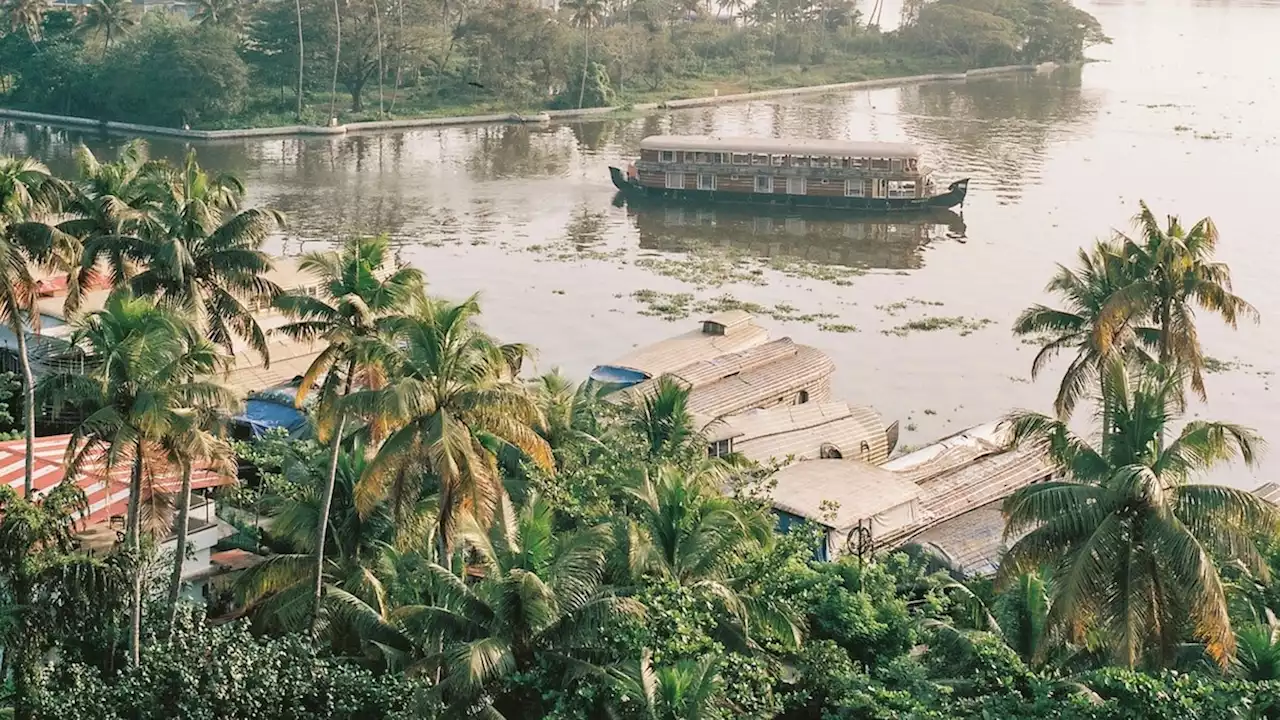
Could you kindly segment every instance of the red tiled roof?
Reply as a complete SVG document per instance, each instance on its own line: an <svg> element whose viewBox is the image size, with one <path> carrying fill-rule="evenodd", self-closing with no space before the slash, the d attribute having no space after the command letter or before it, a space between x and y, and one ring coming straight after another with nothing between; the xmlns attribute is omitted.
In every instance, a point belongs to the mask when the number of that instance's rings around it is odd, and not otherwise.
<svg viewBox="0 0 1280 720"><path fill-rule="evenodd" d="M90 523L105 521L115 515L124 515L127 511L131 464L127 462L120 462L108 470L102 458L84 463L76 481L86 495L90 513L83 519ZM37 497L47 492L66 477L66 453L71 436L66 434L39 438L34 440L34 484ZM0 482L18 491L22 490L24 482L25 439L0 442ZM152 478L148 484L153 491L176 492L181 488L181 476L177 469L167 465L158 466L152 461ZM235 479L220 476L206 469L196 469L192 474L192 489L199 489L232 484Z"/></svg>

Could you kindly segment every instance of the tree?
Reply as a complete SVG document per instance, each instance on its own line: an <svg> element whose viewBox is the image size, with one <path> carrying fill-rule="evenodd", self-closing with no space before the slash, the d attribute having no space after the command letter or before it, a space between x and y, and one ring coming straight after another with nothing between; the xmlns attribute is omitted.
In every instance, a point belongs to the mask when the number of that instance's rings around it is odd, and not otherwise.
<svg viewBox="0 0 1280 720"><path fill-rule="evenodd" d="M1029 412L1010 417L1015 443L1043 442L1056 465L1069 475L1066 479L1023 487L1004 503L1007 537L1030 531L1010 548L1001 565L997 581L1004 586L1025 573L1050 565L1054 579L1045 633L1057 640L1083 641L1085 628L1094 627L1118 663L1131 668L1144 663L1167 665L1184 631L1205 644L1207 654L1225 668L1234 656L1235 642L1217 562L1240 562L1260 577L1268 572L1255 544L1255 534L1271 531L1277 520L1276 509L1252 494L1222 486L1186 482L1190 477L1236 455L1253 464L1261 441L1248 429L1225 423L1193 421L1186 424L1169 445L1162 442L1175 420L1185 372L1152 365L1130 370L1120 358L1107 363L1098 401L1110 414L1096 449L1072 433L1062 421Z"/></svg>
<svg viewBox="0 0 1280 720"><path fill-rule="evenodd" d="M1241 318L1259 318L1256 309L1233 292L1228 265L1212 260L1220 237L1211 218L1204 218L1185 230L1176 216L1170 216L1163 228L1145 203L1141 201L1139 213L1135 220L1141 235L1136 239L1119 236L1134 281L1110 298L1095 332L1100 349L1107 351L1113 341L1115 329L1132 317L1147 317L1158 330L1158 357L1161 364L1177 364L1186 368L1191 387L1203 400L1206 396L1203 378L1204 358L1195 323L1195 307L1216 315L1234 329Z"/></svg>
<svg viewBox="0 0 1280 720"><path fill-rule="evenodd" d="M644 440L648 448L648 456L653 459L673 457L695 446L702 451L701 436L688 409L688 389L680 385L669 376L662 376L657 381L652 393L636 399L628 405L628 426Z"/></svg>
<svg viewBox="0 0 1280 720"><path fill-rule="evenodd" d="M587 82L587 77L590 65L590 33L592 27L599 24L603 19L605 8L604 0L566 0L565 4L571 11L570 24L583 28L584 36L584 59L577 108L583 107L583 100Z"/></svg>
<svg viewBox="0 0 1280 720"><path fill-rule="evenodd" d="M1063 376L1053 407L1059 418L1068 419L1080 399L1094 394L1103 368L1111 352L1131 356L1140 361L1146 357L1146 351L1154 347L1156 329L1135 323L1135 317L1110 322L1106 328L1107 337L1100 337L1104 320L1104 310L1115 294L1134 282L1118 244L1097 243L1091 251L1079 250L1077 267L1073 269L1060 265L1045 291L1061 295L1066 309L1054 309L1038 304L1023 311L1014 323L1014 334L1040 339L1043 343L1032 364L1031 375L1035 379L1056 355L1063 350L1075 350L1075 355Z"/></svg>
<svg viewBox="0 0 1280 720"><path fill-rule="evenodd" d="M4 7L11 32L17 33L21 32L26 34L31 43L35 45L40 36L40 31L48 5L40 0L9 0Z"/></svg>
<svg viewBox="0 0 1280 720"><path fill-rule="evenodd" d="M234 176L211 176L198 165L194 150L189 152L182 168L167 168L158 200L155 230L140 234L138 243L122 255L142 267L128 282L135 295L153 297L190 315L208 334L209 339L234 354L234 338L243 338L251 349L269 363L266 337L253 315L252 305L268 305L282 290L264 276L272 267L272 257L261 249L269 234L284 223L282 214L267 208L240 209L245 187ZM125 271L112 267L113 278L127 275Z"/></svg>
<svg viewBox="0 0 1280 720"><path fill-rule="evenodd" d="M192 19L200 25L222 27L237 31L241 29L244 22L244 0L199 0L197 7Z"/></svg>
<svg viewBox="0 0 1280 720"><path fill-rule="evenodd" d="M682 660L668 667L654 668L650 651L645 650L637 662L611 667L607 673L616 694L626 700L619 703L622 716L640 718L647 720L703 720L730 716L723 712L722 682L716 670L717 659Z"/></svg>
<svg viewBox="0 0 1280 720"><path fill-rule="evenodd" d="M126 291L114 291L103 308L76 321L71 352L86 360L87 374L63 371L41 377L36 396L51 402L56 412L68 404L88 408L88 414L74 430L67 451L68 477L75 478L88 463L111 469L127 463L131 469L125 544L132 564L132 600L129 643L132 663L137 666L140 653L143 575L140 503L144 494L154 496L160 491L150 485L161 472L152 466L170 435L187 427L192 409L232 406L235 400L224 387L207 379L225 368L227 360L201 330L182 316L147 299L134 297Z"/></svg>
<svg viewBox="0 0 1280 720"><path fill-rule="evenodd" d="M232 30L220 27L201 27L195 24L166 21L146 23L122 42L114 44L103 60L94 96L106 118L178 127L200 123L217 123L242 111L250 93L248 67L239 55L239 38ZM164 93L156 93L155 88L166 88Z"/></svg>
<svg viewBox="0 0 1280 720"><path fill-rule="evenodd" d="M408 644L388 620L391 607L386 586L388 551L393 547L415 550L429 546L435 508L425 503L399 525L385 505L362 515L356 508L355 491L366 464L366 447L356 442L340 453L335 481L330 489L327 477L328 463L295 461L287 469L287 475L303 489L297 498L286 498L272 520L272 534L280 551L244 573L236 584L239 598L256 618L260 627L293 632L305 630L312 624L315 556L324 557L322 611L314 626L317 633L327 637L330 649L340 655L362 656L373 641L387 648L408 649ZM325 552L317 554L316 544L322 522L333 526L325 535ZM321 512L326 500L329 504L328 516Z"/></svg>
<svg viewBox="0 0 1280 720"><path fill-rule="evenodd" d="M520 683L519 678L539 670L541 661L554 664L548 676L565 678L569 669L580 667L591 650L604 647L603 633L612 619L625 615L639 616L643 609L633 601L616 596L602 582L610 536L607 527L599 526L556 536L554 512L548 503L534 496L514 514L507 505L487 532L470 516L458 519L456 539L476 554L478 582L468 582L438 563L427 568L436 600L432 605L406 606L396 612L397 621L425 648L420 671L440 670L441 678L437 690L448 705L459 710L488 706L507 718L526 714L540 703L540 688Z"/></svg>
<svg viewBox="0 0 1280 720"><path fill-rule="evenodd" d="M15 719L30 720L37 717L34 708L37 680L44 656L60 633L78 625L78 619L86 617L101 618L94 607L113 606L118 576L113 567L76 551L76 519L87 507L86 498L78 486L70 482L64 482L53 488L37 502L21 498L6 486L0 486L0 583L13 605L5 609L8 622L0 624L0 643L6 650L6 664L13 669Z"/></svg>
<svg viewBox="0 0 1280 720"><path fill-rule="evenodd" d="M300 408L322 376L321 405L333 414L329 421L330 462L327 481L321 493L320 519L316 527L312 623L317 622L324 590L323 583L328 517L347 417L344 399L351 392L358 375L363 374L365 384L376 386L382 375L382 359L377 338L391 331L391 318L414 309L423 299L421 272L411 268L392 269L389 240L384 236L376 238L358 238L348 241L341 251L303 255L298 268L321 278L321 295L287 294L276 297L275 305L292 321L277 331L295 340L326 343L323 351L311 362L295 397Z"/></svg>
<svg viewBox="0 0 1280 720"><path fill-rule="evenodd" d="M188 541L192 475L196 464L225 478L236 479L236 461L229 443L217 434L224 424L220 414L224 407L205 407L184 409L178 413L178 421L160 443L169 466L179 468L181 475L178 503L178 516L174 530L175 538L174 562L167 594L168 602L167 636L173 634L177 620L179 600ZM223 388L214 388L214 392L228 401L226 408L237 402L234 393Z"/></svg>
<svg viewBox="0 0 1280 720"><path fill-rule="evenodd" d="M37 220L45 213L58 208L65 189L42 164L27 158L0 158L0 318L15 336L16 350L23 380L24 432L26 439L26 457L24 467L24 497L32 497L36 405L34 399L35 382L30 360L28 332L40 329L40 314L36 305L37 282L32 273L33 263L52 268L64 265L74 251L72 240Z"/></svg>
<svg viewBox="0 0 1280 720"><path fill-rule="evenodd" d="M519 360L528 350L522 346L498 344L475 325L480 309L475 296L459 304L431 301L415 315L397 322L395 331L383 344L390 380L384 388L360 391L349 399L356 413L391 430L361 482L360 505L368 508L387 498L395 508L411 507L423 493L424 483L412 481L425 475L439 492L438 558L450 557L452 537L459 513L466 511L483 525L492 517L505 494L495 453L505 447L516 450L545 471L554 472L554 458L546 442L538 433L545 423L528 389L515 379Z"/></svg>
<svg viewBox="0 0 1280 720"><path fill-rule="evenodd" d="M137 24L136 13L130 0L94 0L86 9L79 30L83 35L102 36L104 51L110 49L114 37L124 35Z"/></svg>

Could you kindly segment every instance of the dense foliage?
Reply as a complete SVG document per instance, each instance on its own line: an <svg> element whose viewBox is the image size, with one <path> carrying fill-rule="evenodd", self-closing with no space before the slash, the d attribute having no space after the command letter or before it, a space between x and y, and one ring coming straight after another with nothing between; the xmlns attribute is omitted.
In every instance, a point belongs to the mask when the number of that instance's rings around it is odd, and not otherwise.
<svg viewBox="0 0 1280 720"><path fill-rule="evenodd" d="M103 307L76 316L70 351L87 370L44 374L35 397L84 412L72 438L73 478L81 461L104 456L131 469L125 541L96 555L85 552L75 521L88 499L70 481L45 492L0 492L0 641L5 645L6 689L16 717L373 718L444 717L544 718L1027 719L1280 718L1280 549L1275 508L1247 493L1192 481L1198 473L1235 456L1253 462L1262 443L1247 427L1182 417L1202 357L1192 311L1207 308L1232 325L1253 309L1232 291L1229 270L1212 258L1219 238L1211 222L1159 224L1143 206L1139 236L1102 243L1050 284L1069 308L1031 307L1015 327L1047 343L1042 357L1075 352L1054 416L1023 412L1010 417L1013 443L1041 443L1063 477L1019 490L1004 504L1011 546L995 579L963 577L921 547L818 563L824 527L797 525L780 535L763 493L771 470L733 456L711 459L682 385L662 377L647 394L620 400L559 375L521 376L531 349L487 334L476 297L454 302L427 295L422 272L396 267L387 238L356 238L302 259L321 287L288 293L264 280L271 261L258 248L278 214L242 208L239 181L207 174L191 157L180 167L150 161L136 142L107 164L82 151L79 178L58 179L30 161L0 160L10 189L0 201L11 326L34 306L32 265L63 274L74 291L93 281L114 286ZM240 531L223 544L261 553L256 563L214 583L207 608L178 602L192 468L217 469L229 459L225 417L236 401L216 380L231 351L267 347L245 302L269 301L288 321L274 332L321 345L297 392L316 438L299 442L277 432L237 446L246 484L219 497ZM1098 425L1087 439L1065 424L1071 408L1092 404ZM180 492L153 481L161 462L182 471ZM172 528L179 550L172 559L154 551Z"/></svg>
<svg viewBox="0 0 1280 720"><path fill-rule="evenodd" d="M879 17L866 17L862 5L848 0L769 0L765 2L678 0L565 0L555 11L534 0L485 0L445 3L410 0L335 4L326 0L204 0L193 19L154 10L140 16L126 0L96 0L81 17L24 0L7 5L9 32L0 38L0 66L6 67L5 103L26 109L113 120L208 127L393 116L607 106L635 101L784 86L809 85L940 70L1020 63L1081 60L1085 47L1105 40L1095 19L1063 0L907 0L898 30L881 33Z"/></svg>

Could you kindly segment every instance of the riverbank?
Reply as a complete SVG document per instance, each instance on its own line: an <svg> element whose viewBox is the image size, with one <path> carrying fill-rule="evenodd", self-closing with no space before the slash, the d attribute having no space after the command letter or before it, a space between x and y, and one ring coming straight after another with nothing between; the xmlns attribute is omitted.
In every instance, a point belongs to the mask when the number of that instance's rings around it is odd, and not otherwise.
<svg viewBox="0 0 1280 720"><path fill-rule="evenodd" d="M1057 66L1053 62L1039 65L1019 65L985 68L953 73L932 73L824 84L766 89L721 94L717 86L711 95L678 99L671 99L608 107L542 111L531 114L505 113L410 118L354 122L327 126L295 125L217 130L197 130L186 128L171 128L0 108L0 117L26 122L95 129L108 134L163 136L208 141L280 136L340 136L350 133L373 132L411 128L511 123L539 123L601 118L630 113L645 113L664 110L705 106L793 95L817 94L938 82L960 82L989 76L1048 71Z"/></svg>

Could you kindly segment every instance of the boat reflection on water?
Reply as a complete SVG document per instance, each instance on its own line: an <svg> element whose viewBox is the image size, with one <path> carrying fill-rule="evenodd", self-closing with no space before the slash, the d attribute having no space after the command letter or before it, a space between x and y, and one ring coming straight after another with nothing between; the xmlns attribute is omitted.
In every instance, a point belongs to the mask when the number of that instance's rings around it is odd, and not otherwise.
<svg viewBox="0 0 1280 720"><path fill-rule="evenodd" d="M614 199L615 206L625 206L629 217L639 232L640 248L664 251L683 251L698 243L725 246L763 257L795 257L815 263L877 269L916 269L923 265L922 251L929 243L943 239L964 240L966 228L962 215L950 210L937 209L906 214L851 214L847 211L830 212L738 207L702 207L671 203L645 203L622 197L620 192Z"/></svg>

